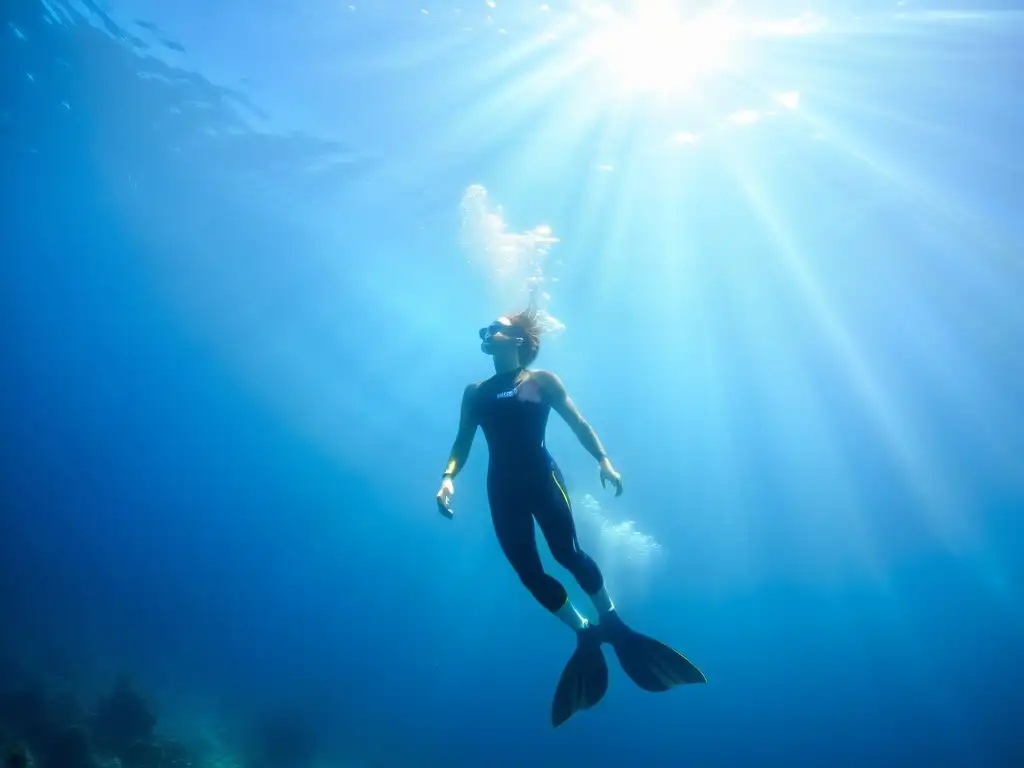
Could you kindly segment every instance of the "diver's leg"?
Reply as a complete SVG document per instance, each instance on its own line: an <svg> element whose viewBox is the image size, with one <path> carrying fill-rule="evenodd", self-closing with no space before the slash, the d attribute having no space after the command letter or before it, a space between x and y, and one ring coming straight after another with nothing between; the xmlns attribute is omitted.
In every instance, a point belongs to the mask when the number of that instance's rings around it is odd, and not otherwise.
<svg viewBox="0 0 1024 768"><path fill-rule="evenodd" d="M517 494L503 494L499 492L491 494L492 521L501 549L523 583L539 603L553 613L570 628L580 631L586 628L587 622L569 601L565 588L559 581L544 571L537 548L533 518L528 511L516 498Z"/></svg>
<svg viewBox="0 0 1024 768"><path fill-rule="evenodd" d="M603 617L614 611L614 606L608 594L600 569L591 557L580 548L572 514L571 504L564 479L558 467L552 462L551 471L546 483L546 491L535 501L534 514L556 561L572 573L581 587L588 595L599 615Z"/></svg>
<svg viewBox="0 0 1024 768"><path fill-rule="evenodd" d="M535 515L556 560L573 573L580 585L587 593L600 615L600 640L611 644L624 671L640 687L649 691L664 691L678 684L707 682L703 674L686 658L673 649L658 641L636 632L623 623L607 593L600 570L591 558L580 549L571 512L571 505L561 473L553 463L550 476L553 492L544 497L545 502L535 508Z"/></svg>
<svg viewBox="0 0 1024 768"><path fill-rule="evenodd" d="M547 483L544 473L517 478L515 487L505 494L491 493L492 520L503 551L524 584L541 604L574 630L576 647L559 678L552 702L551 721L555 728L567 721L574 713L595 706L605 695L608 685L608 666L601 648L602 639L598 627L590 624L573 606L562 584L544 571L537 547L532 509L536 508Z"/></svg>

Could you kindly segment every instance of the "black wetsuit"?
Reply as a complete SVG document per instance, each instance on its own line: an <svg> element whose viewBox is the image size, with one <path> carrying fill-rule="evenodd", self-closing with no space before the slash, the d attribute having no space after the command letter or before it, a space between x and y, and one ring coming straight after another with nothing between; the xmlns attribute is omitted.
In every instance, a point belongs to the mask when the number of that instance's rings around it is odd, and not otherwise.
<svg viewBox="0 0 1024 768"><path fill-rule="evenodd" d="M549 404L525 401L519 397L521 368L508 373L498 374L479 385L474 398L475 411L489 447L488 492L493 524L502 550L524 584L543 606L554 613L567 602L567 593L562 584L544 571L538 552L534 524L535 518L556 561L570 571L588 595L596 594L603 586L603 578L595 562L579 548L570 502L561 473L545 446L545 431L550 409Z"/></svg>

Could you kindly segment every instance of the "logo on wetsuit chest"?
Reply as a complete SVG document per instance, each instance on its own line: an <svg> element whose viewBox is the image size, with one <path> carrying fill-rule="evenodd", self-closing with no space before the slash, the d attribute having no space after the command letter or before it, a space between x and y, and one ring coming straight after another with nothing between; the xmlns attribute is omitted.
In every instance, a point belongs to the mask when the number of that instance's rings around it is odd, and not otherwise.
<svg viewBox="0 0 1024 768"><path fill-rule="evenodd" d="M511 389L498 393L494 396L496 400L510 399L515 398L520 401L528 403L541 404L543 400L541 389L537 382L530 380L521 382Z"/></svg>

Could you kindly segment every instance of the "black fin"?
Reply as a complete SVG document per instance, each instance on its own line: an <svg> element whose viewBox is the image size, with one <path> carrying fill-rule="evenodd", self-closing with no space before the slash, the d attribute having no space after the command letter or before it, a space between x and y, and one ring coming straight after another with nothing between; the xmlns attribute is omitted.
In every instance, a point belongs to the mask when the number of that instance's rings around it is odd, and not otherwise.
<svg viewBox="0 0 1024 768"><path fill-rule="evenodd" d="M603 620L604 639L611 644L623 670L639 688L652 692L661 692L682 684L706 683L707 679L702 672L683 655L663 643L634 631L627 626L613 613Z"/></svg>
<svg viewBox="0 0 1024 768"><path fill-rule="evenodd" d="M553 726L558 727L578 711L591 708L601 700L607 691L608 683L608 668L600 644L600 639L597 635L596 627L591 627L579 633L577 648L569 660L560 678L553 700L551 717Z"/></svg>

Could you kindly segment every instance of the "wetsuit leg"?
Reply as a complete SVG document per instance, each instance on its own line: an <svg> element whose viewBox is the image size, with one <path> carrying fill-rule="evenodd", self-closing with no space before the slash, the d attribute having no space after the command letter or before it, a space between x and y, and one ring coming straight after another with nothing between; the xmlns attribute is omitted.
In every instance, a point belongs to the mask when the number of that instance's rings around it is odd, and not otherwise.
<svg viewBox="0 0 1024 768"><path fill-rule="evenodd" d="M590 596L598 593L604 585L603 577L596 563L580 548L573 518L571 504L564 479L557 465L553 462L542 486L543 491L533 502L532 510L556 561L573 574L582 589Z"/></svg>
<svg viewBox="0 0 1024 768"><path fill-rule="evenodd" d="M566 602L568 598L565 588L559 581L544 571L537 547L533 517L530 513L536 502L533 494L522 493L531 489L537 484L523 483L517 493L511 488L494 488L490 495L492 520L498 541L505 555L522 582L538 601L551 612L557 612Z"/></svg>

